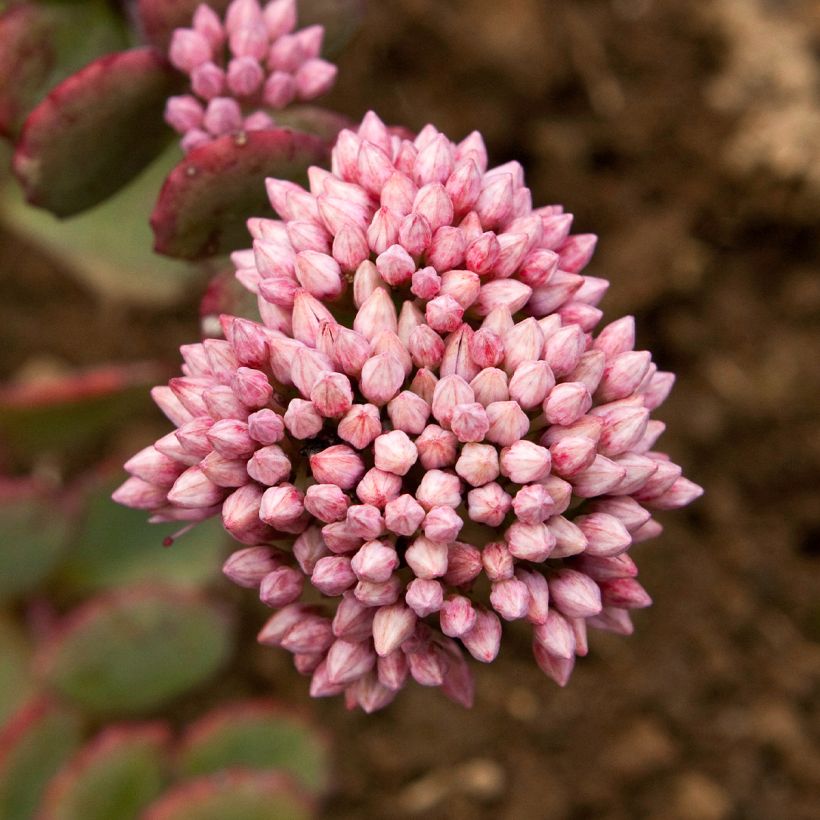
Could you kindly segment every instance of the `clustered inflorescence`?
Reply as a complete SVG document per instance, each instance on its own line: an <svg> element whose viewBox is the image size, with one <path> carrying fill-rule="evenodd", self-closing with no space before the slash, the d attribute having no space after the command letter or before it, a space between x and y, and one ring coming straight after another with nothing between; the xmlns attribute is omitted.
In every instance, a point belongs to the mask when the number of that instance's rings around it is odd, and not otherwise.
<svg viewBox="0 0 820 820"><path fill-rule="evenodd" d="M308 191L293 183L269 179L267 192L280 220L250 219L253 249L234 253L238 280L257 295L261 322L224 315L224 338L183 347L184 375L154 390L154 399L178 428L126 464L131 476L114 496L124 504L153 510L155 520L194 521L221 514L226 530L248 547L233 554L224 570L237 584L258 589L262 601L277 610L259 634L259 641L289 650L316 697L340 693L369 712L387 705L409 677L469 706L474 690L464 651L486 663L499 653L503 620L531 623L534 656L541 669L563 686L578 655L587 654L587 627L631 633L630 610L650 604L627 550L662 531L650 512L684 506L702 493L665 454L652 449L665 424L649 416L665 399L675 378L657 369L648 351L635 350L634 321L626 316L597 331L607 281L581 273L594 251L594 236L569 233L573 218L559 206L533 208L520 165L514 161L488 170L483 138L475 132L456 145L430 125L412 141L392 132L371 112L357 129L340 133L329 170L310 168Z"/></svg>
<svg viewBox="0 0 820 820"><path fill-rule="evenodd" d="M324 32L323 26L315 25L293 32L297 22L296 0L271 0L262 8L256 0L233 0L226 11L224 23L209 5L200 5L195 12L191 28L178 29L173 33L169 55L172 64L190 77L192 94L171 97L166 105L165 120L182 135L181 146L186 151L225 135L270 128L276 123L272 114L295 101L309 101L327 92L335 81L337 70L335 65L320 58Z"/></svg>

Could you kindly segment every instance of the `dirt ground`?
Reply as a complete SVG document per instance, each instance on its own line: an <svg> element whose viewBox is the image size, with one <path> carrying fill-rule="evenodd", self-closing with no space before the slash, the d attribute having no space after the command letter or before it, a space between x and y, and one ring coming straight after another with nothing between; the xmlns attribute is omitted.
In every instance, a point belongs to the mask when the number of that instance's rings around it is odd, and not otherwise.
<svg viewBox="0 0 820 820"><path fill-rule="evenodd" d="M537 203L561 202L576 215L576 227L601 236L591 272L613 282L603 306L608 317L636 314L640 341L679 382L660 415L670 427L661 443L707 493L690 510L665 515L666 534L632 552L656 604L636 617L636 634L628 639L597 633L566 690L560 690L534 667L524 633L511 635L497 663L477 670L477 706L467 713L434 692L412 687L381 715L346 713L338 699L311 706L334 739L337 775L323 816L337 820L406 817L511 820L651 819L656 820L806 820L820 816L820 236L820 6L807 0L565 0L395 0L371 3L365 27L340 62L340 83L330 103L354 117L373 107L385 120L417 128L430 120L455 138L481 128L496 161L522 160ZM35 321L43 331L37 342L56 357L82 364L101 354L97 339L113 357L174 357L173 347L195 333L194 302L158 313L124 311L79 327L78 310L92 298L69 284L59 298L47 266L34 259L22 303L0 308L4 334L20 345L33 344L21 325ZM278 695L305 704L305 683L268 651L254 650L255 673ZM1 368L10 367L8 346L3 344Z"/></svg>

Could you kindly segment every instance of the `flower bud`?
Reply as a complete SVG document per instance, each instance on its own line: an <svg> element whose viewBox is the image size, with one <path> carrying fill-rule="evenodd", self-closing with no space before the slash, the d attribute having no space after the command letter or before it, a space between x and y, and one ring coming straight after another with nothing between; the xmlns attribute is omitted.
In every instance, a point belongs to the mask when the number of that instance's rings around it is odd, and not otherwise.
<svg viewBox="0 0 820 820"><path fill-rule="evenodd" d="M515 577L526 585L529 593L527 619L532 623L537 625L546 623L549 611L549 591L547 579L540 572L528 570L518 566L515 571Z"/></svg>
<svg viewBox="0 0 820 820"><path fill-rule="evenodd" d="M417 617L413 611L403 604L394 604L390 606L383 606L375 613L373 625L373 640L376 653L383 658L399 648L412 635L416 625Z"/></svg>
<svg viewBox="0 0 820 820"><path fill-rule="evenodd" d="M402 487L402 482L399 476L373 467L364 476L356 488L356 492L360 500L366 504L370 504L383 509L388 502L398 497Z"/></svg>
<svg viewBox="0 0 820 820"><path fill-rule="evenodd" d="M378 410L373 404L355 404L345 415L339 423L337 431L339 436L357 449L364 449L378 436L382 429Z"/></svg>
<svg viewBox="0 0 820 820"><path fill-rule="evenodd" d="M355 584L357 579L351 565L351 559L341 555L321 557L315 564L311 578L311 583L322 593L329 596L337 596Z"/></svg>
<svg viewBox="0 0 820 820"><path fill-rule="evenodd" d="M247 463L247 472L250 477L261 484L269 486L274 486L288 477L291 471L291 462L280 447L272 445L258 449Z"/></svg>
<svg viewBox="0 0 820 820"><path fill-rule="evenodd" d="M352 489L360 480L365 472L364 462L356 452L346 445L334 445L310 456L309 460L311 472L317 482L334 484L345 490Z"/></svg>
<svg viewBox="0 0 820 820"><path fill-rule="evenodd" d="M586 554L602 557L614 556L625 551L632 544L632 539L626 528L620 520L611 515L603 513L589 513L591 514L575 517L574 522L587 538Z"/></svg>
<svg viewBox="0 0 820 820"><path fill-rule="evenodd" d="M471 520L494 527L500 526L512 505L512 499L496 482L491 482L468 492L468 515Z"/></svg>
<svg viewBox="0 0 820 820"><path fill-rule="evenodd" d="M430 407L424 400L411 391L403 391L388 403L387 411L394 429L415 435L422 433L426 426L430 413Z"/></svg>
<svg viewBox="0 0 820 820"><path fill-rule="evenodd" d="M601 593L596 583L586 574L570 569L561 569L549 575L549 587L551 600L556 608L568 618L587 618L598 614L601 610Z"/></svg>
<svg viewBox="0 0 820 820"><path fill-rule="evenodd" d="M455 466L456 473L474 487L480 487L497 478L500 473L498 457L498 452L493 445L469 443L464 445Z"/></svg>
<svg viewBox="0 0 820 820"><path fill-rule="evenodd" d="M418 456L416 447L406 434L399 430L394 430L377 437L374 442L375 467L400 476L405 475L416 461Z"/></svg>
<svg viewBox="0 0 820 820"><path fill-rule="evenodd" d="M496 368L485 368L469 383L474 392L475 400L486 407L495 402L505 402L510 398L506 373Z"/></svg>
<svg viewBox="0 0 820 820"><path fill-rule="evenodd" d="M419 618L424 618L440 610L443 602L443 589L439 581L417 578L409 583L405 595L405 601Z"/></svg>
<svg viewBox="0 0 820 820"><path fill-rule="evenodd" d="M292 437L296 439L307 439L315 437L322 430L324 421L313 402L297 398L291 400L283 417L285 426Z"/></svg>
<svg viewBox="0 0 820 820"><path fill-rule="evenodd" d="M521 619L527 615L529 604L529 595L528 586L514 577L493 582L491 588L490 601L494 610L506 620L511 621Z"/></svg>
<svg viewBox="0 0 820 820"><path fill-rule="evenodd" d="M524 484L540 480L550 471L550 457L549 450L526 440L520 440L501 450L500 465L502 474L506 476L515 483Z"/></svg>
<svg viewBox="0 0 820 820"><path fill-rule="evenodd" d="M292 567L281 566L266 575L263 579L260 586L260 599L266 606L277 608L290 604L297 600L303 591L304 577L302 573Z"/></svg>
<svg viewBox="0 0 820 820"><path fill-rule="evenodd" d="M358 551L351 561L351 566L359 580L380 583L387 582L399 564L399 559L395 549L382 541L372 540L364 544Z"/></svg>
<svg viewBox="0 0 820 820"><path fill-rule="evenodd" d="M256 546L242 549L232 553L223 565L222 571L229 579L238 585L247 588L257 588L265 577L282 565L281 558L275 551L268 547Z"/></svg>
<svg viewBox="0 0 820 820"><path fill-rule="evenodd" d="M416 491L416 499L428 512L435 506L449 506L455 509L461 504L461 483L457 475L436 469L425 472Z"/></svg>
<svg viewBox="0 0 820 820"><path fill-rule="evenodd" d="M349 499L339 486L335 484L325 483L312 485L306 489L304 501L305 509L312 515L324 523L330 523L345 520L349 503Z"/></svg>
<svg viewBox="0 0 820 820"><path fill-rule="evenodd" d="M487 406L486 411L491 425L486 436L487 440L502 446L509 446L520 440L529 431L529 420L518 404L513 401L496 401Z"/></svg>
<svg viewBox="0 0 820 820"><path fill-rule="evenodd" d="M427 539L442 543L449 543L455 541L464 523L460 516L450 507L445 506L434 507L427 513L424 523L424 532Z"/></svg>
<svg viewBox="0 0 820 820"><path fill-rule="evenodd" d="M475 608L476 616L476 622L472 629L460 636L465 647L476 660L486 663L492 662L496 657L500 648L501 632L501 623L496 614L482 607Z"/></svg>
<svg viewBox="0 0 820 820"><path fill-rule="evenodd" d="M531 484L521 488L514 497L512 504L516 517L525 524L538 524L544 522L555 510L554 501L544 486L540 484Z"/></svg>
<svg viewBox="0 0 820 820"><path fill-rule="evenodd" d="M458 441L455 434L433 424L427 426L415 442L421 465L427 470L450 466L454 464L456 460Z"/></svg>

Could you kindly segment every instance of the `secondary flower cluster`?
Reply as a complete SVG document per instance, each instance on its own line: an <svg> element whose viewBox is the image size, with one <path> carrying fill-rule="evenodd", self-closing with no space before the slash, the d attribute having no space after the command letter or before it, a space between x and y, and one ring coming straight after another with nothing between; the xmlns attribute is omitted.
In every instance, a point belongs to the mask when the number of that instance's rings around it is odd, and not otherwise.
<svg viewBox="0 0 820 820"><path fill-rule="evenodd" d="M570 235L572 217L556 205L533 209L520 164L513 162L488 170L485 146L477 132L456 145L429 125L412 141L395 134L371 112L357 131L342 131L333 152L331 171L311 168L309 192L290 182L268 180L269 197L281 220L250 219L253 249L233 254L239 280L257 295L261 322L223 316L224 339L183 347L184 376L154 390L154 399L178 428L126 464L132 476L114 495L121 503L153 510L156 520L194 520L220 513L227 531L247 546L229 558L224 572L238 584L258 589L262 601L276 610L258 639L290 651L316 697L344 692L349 703L370 711L386 706L409 677L469 706L474 686L464 652L490 663L499 652L503 620L531 623L535 660L561 686L587 648L587 627L631 633L630 609L650 604L627 549L661 532L650 511L684 506L701 493L664 454L651 449L665 426L649 415L666 397L675 379L655 366L648 351L635 350L634 321L626 316L594 334L607 282L581 273L594 251L593 235Z"/></svg>
<svg viewBox="0 0 820 820"><path fill-rule="evenodd" d="M316 25L294 32L297 20L296 0L271 0L262 8L256 0L233 0L226 10L224 24L210 6L203 4L196 9L191 28L176 29L171 40L169 56L173 66L190 76L193 94L171 97L166 105L165 120L182 135L181 147L186 151L224 135L244 130L260 130L272 127L275 122L270 112L282 109L294 101L312 100L329 90L336 78L336 66L320 58L324 28Z"/></svg>

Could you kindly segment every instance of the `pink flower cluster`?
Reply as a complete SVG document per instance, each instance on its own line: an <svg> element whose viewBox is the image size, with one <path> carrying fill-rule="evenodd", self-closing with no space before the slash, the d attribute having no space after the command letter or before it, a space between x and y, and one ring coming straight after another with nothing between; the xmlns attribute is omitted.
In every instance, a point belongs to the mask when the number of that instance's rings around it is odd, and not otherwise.
<svg viewBox="0 0 820 820"><path fill-rule="evenodd" d="M282 109L294 101L312 100L328 91L336 79L336 66L319 58L325 29L317 24L294 32L297 20L296 0L271 0L262 8L256 0L233 0L227 9L223 23L210 6L203 4L196 9L191 28L176 29L171 40L169 58L175 67L190 76L192 94L171 97L166 104L165 120L182 135L181 147L186 151L224 135L246 130L262 130L275 125L270 112Z"/></svg>
<svg viewBox="0 0 820 820"><path fill-rule="evenodd" d="M357 131L342 131L333 152L331 170L309 169L310 191L289 182L268 180L269 197L281 220L250 219L253 249L234 253L238 280L257 295L261 322L227 316L222 319L225 338L182 348L185 375L154 391L154 399L178 428L128 462L130 477L114 496L124 504L154 510L155 520L194 520L220 513L226 529L247 547L233 554L224 570L237 584L258 589L261 600L276 610L258 640L292 651L297 669L310 677L314 697L345 693L348 703L372 711L388 704L409 677L469 706L474 688L465 653L491 663L500 649L503 620L531 623L535 659L544 672L564 686L578 656L587 654L587 627L631 633L630 610L650 604L627 550L662 531L651 512L685 506L702 493L665 454L652 449L665 425L649 416L665 399L675 378L657 369L648 351L636 350L633 318L618 319L596 333L606 281L581 273L593 253L594 236L570 233L572 217L556 205L534 209L517 161L488 169L486 149L478 132L455 144L429 125L414 140L402 139L370 112Z"/></svg>

